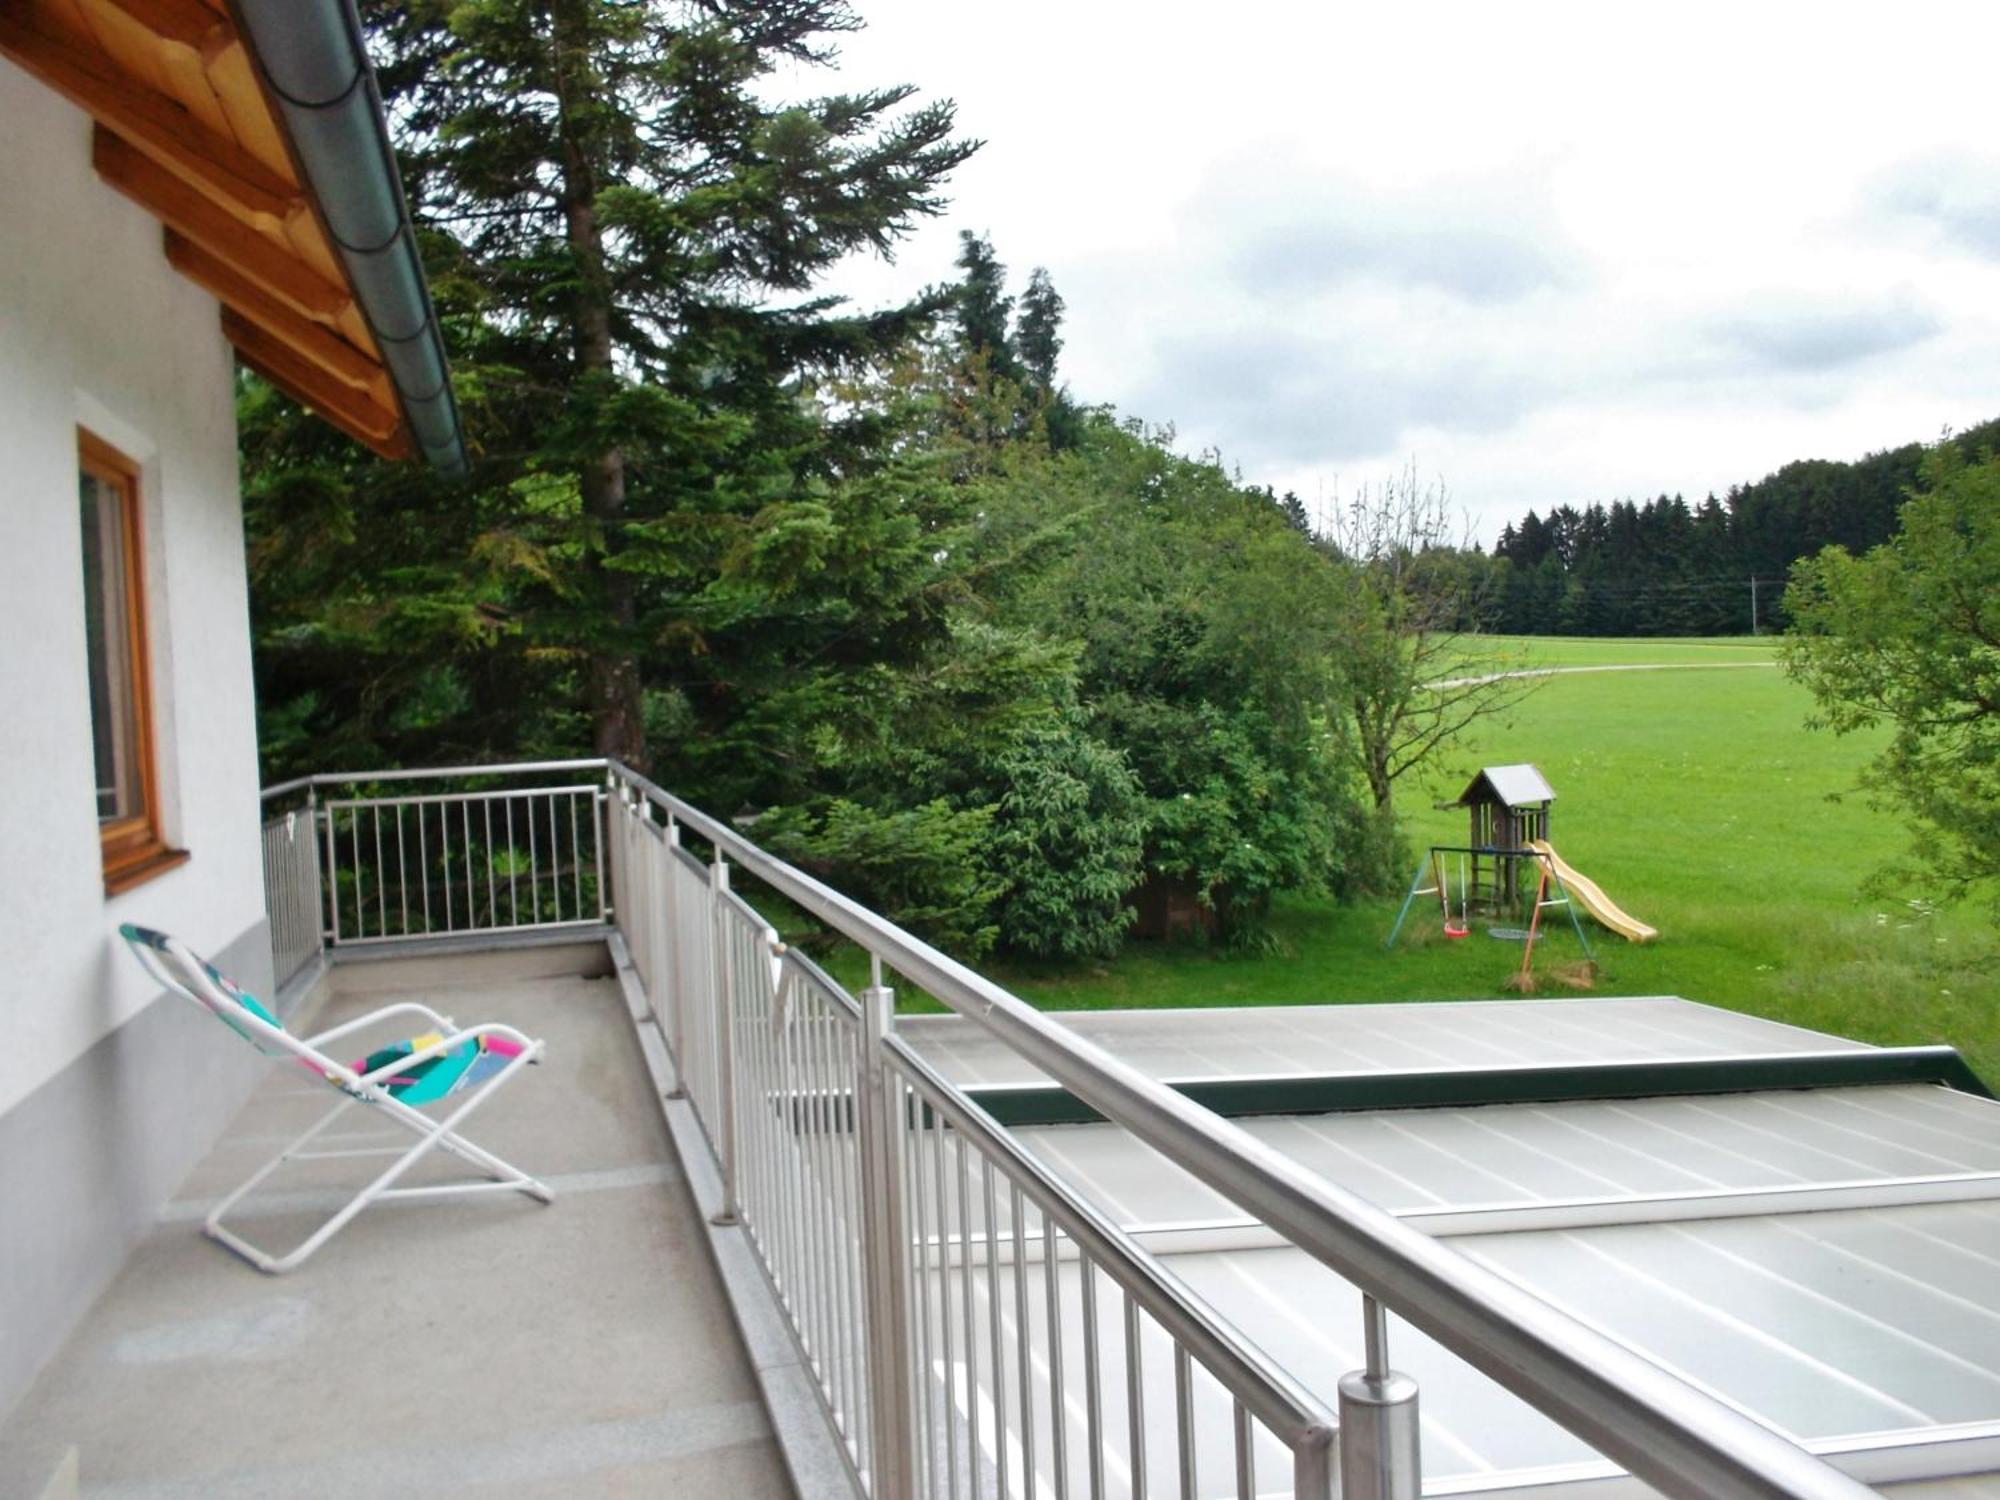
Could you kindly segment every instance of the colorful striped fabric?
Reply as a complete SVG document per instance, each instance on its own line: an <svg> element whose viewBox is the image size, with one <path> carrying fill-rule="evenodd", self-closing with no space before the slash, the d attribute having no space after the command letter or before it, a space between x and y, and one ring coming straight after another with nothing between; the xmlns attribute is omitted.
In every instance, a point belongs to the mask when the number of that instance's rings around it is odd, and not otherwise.
<svg viewBox="0 0 2000 1500"><path fill-rule="evenodd" d="M195 957L206 977L225 998L268 1025L283 1031L283 1023L253 995L239 988L213 965L191 954ZM290 1054L247 1030L227 1008L217 1005L211 997L190 988L188 993L213 1015L267 1055L284 1056ZM133 946L143 945L154 950L166 962L173 960L165 936L157 931L128 923L119 926L120 936Z"/></svg>
<svg viewBox="0 0 2000 1500"><path fill-rule="evenodd" d="M406 1105L422 1105L480 1083L497 1073L523 1050L519 1044L505 1037L482 1035L374 1081ZM366 1075L441 1043L442 1035L434 1032L379 1049L353 1065L356 1073Z"/></svg>

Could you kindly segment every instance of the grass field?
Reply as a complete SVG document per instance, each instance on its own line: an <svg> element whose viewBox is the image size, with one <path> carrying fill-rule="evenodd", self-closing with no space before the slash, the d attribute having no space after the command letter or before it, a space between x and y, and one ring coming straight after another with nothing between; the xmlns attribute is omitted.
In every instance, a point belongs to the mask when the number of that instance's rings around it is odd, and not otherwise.
<svg viewBox="0 0 2000 1500"><path fill-rule="evenodd" d="M1414 845L1464 840L1465 815L1429 810L1434 799L1453 796L1481 763L1536 762L1558 792L1551 833L1558 850L1630 913L1661 930L1657 944L1629 945L1585 922L1599 960L1596 994L1675 994L1880 1043L1949 1042L2000 1087L2000 938L1978 912L1931 913L1902 899L1863 897L1863 877L1906 845L1903 830L1858 799L1827 800L1848 787L1873 745L1805 730L1806 696L1774 670L1588 672L1547 678L1503 723L1493 723L1427 788L1407 787L1400 800ZM1192 945L1134 944L1115 962L1086 966L1001 965L995 977L1049 1007L1237 1005L1496 997L1520 955L1516 945L1490 939L1476 920L1471 938L1445 941L1433 905L1394 952L1381 949L1400 898L1344 906L1298 897L1279 904L1273 925L1277 954L1226 956ZM1684 664L1768 660L1769 642L1539 640L1523 644L1534 665ZM1580 956L1565 926L1544 947L1550 967ZM1573 994L1551 980L1540 992Z"/></svg>

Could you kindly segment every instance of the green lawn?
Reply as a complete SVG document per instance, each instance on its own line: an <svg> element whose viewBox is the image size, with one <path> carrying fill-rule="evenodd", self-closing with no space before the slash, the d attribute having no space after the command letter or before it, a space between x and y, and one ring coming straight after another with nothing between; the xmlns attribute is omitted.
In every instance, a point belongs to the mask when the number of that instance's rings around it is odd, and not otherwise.
<svg viewBox="0 0 2000 1500"><path fill-rule="evenodd" d="M2000 1085L2000 940L1975 912L1933 915L1903 900L1862 897L1862 877L1904 845L1903 832L1856 798L1833 802L1872 747L1804 729L1805 694L1774 671L1585 673L1549 679L1428 788L1408 787L1401 800L1415 843L1464 840L1464 815L1430 811L1434 798L1453 795L1479 763L1527 760L1539 765L1558 792L1551 837L1566 859L1663 936L1654 945L1631 946L1588 925L1600 965L1597 994L1675 994L1881 1043L1951 1042L1988 1078ZM998 965L995 977L1049 1007L1233 1005L1498 997L1519 950L1476 931L1457 943L1442 939L1434 908L1394 952L1381 950L1398 902L1392 898L1350 907L1298 897L1280 904L1272 927L1281 953L1226 957L1194 946L1135 944L1115 962L1081 967ZM1758 659L1768 642L1534 641L1540 659L1572 665L1635 661ZM1562 928L1543 951L1556 963L1576 957L1574 939Z"/></svg>
<svg viewBox="0 0 2000 1500"><path fill-rule="evenodd" d="M1684 666L1707 665L1739 666L1751 663L1775 661L1776 637L1660 638L1593 638L1481 636L1465 638L1464 648L1470 660L1503 658L1506 666L1523 668L1647 664Z"/></svg>

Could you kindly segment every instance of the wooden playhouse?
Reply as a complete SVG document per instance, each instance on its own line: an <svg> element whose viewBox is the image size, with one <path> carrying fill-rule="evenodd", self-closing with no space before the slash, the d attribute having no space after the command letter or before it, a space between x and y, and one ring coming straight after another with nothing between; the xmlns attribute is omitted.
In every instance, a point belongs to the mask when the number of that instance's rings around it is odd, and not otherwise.
<svg viewBox="0 0 2000 1500"><path fill-rule="evenodd" d="M1488 767L1480 770L1453 805L1470 809L1469 844L1471 851L1470 898L1474 906L1490 912L1513 910L1534 888L1533 868L1524 857L1531 843L1549 840L1552 805L1556 794L1536 765L1526 763Z"/></svg>

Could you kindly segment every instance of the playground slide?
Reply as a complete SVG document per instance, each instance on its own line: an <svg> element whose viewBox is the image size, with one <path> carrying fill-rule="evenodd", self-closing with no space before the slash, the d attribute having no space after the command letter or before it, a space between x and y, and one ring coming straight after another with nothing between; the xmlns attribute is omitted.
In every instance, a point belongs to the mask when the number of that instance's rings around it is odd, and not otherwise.
<svg viewBox="0 0 2000 1500"><path fill-rule="evenodd" d="M1615 934L1635 943L1649 942L1658 937L1657 929L1634 919L1613 903L1596 884L1563 861L1551 843L1532 840L1528 846L1544 857L1567 893L1593 918Z"/></svg>

